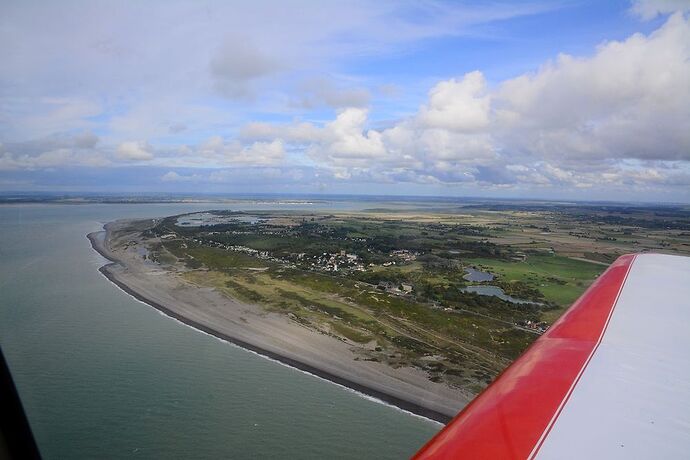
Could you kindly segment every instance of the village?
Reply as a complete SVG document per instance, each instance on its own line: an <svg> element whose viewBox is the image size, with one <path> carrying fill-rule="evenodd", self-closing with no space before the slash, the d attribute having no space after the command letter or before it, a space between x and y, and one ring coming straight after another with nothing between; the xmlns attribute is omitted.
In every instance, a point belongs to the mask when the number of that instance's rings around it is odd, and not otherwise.
<svg viewBox="0 0 690 460"><path fill-rule="evenodd" d="M192 238L192 242L201 245L206 245L224 250L242 253L259 259L276 263L288 268L299 268L314 271L339 273L363 272L376 266L373 262L366 266L362 263L361 259L357 254L349 253L343 249L333 253L323 253L311 256L306 253L291 253L285 257L276 257L268 251L260 251L243 245L230 245L199 238ZM406 283L396 283L381 281L375 286L379 290L398 295L406 295L412 293L414 288L412 284ZM416 259L419 253L403 249L391 251L390 256L393 260L381 263L382 268L394 266L398 263L410 262ZM160 236L162 240L169 241L180 237L175 233L168 233ZM182 247L186 249L188 244L182 242ZM220 232L209 232L209 234L217 234ZM234 234L243 233L234 231Z"/></svg>
<svg viewBox="0 0 690 460"><path fill-rule="evenodd" d="M466 315L494 320L532 334L540 334L546 331L554 310L582 290L581 286L601 269L599 265L556 256L550 244L538 250L494 243L490 227L471 226L456 222L449 223L384 220L337 215L261 213L211 211L172 217L158 226L160 241L179 246L193 269L206 265L212 249L228 252L228 258L221 253L212 256L218 262L227 261L225 267L233 273L233 283L242 278L237 269L284 278L305 277L321 284L359 287L371 293L386 294L374 302L388 302L392 297L453 316ZM529 232L550 238L555 229L547 235L541 235L543 227L530 222L525 225ZM257 289L247 280L246 289ZM573 280L571 272L579 276Z"/></svg>

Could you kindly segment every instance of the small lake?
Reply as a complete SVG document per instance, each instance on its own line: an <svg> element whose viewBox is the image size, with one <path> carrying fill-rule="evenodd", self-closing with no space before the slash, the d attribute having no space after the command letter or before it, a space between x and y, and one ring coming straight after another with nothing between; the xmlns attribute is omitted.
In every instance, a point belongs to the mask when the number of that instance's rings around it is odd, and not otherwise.
<svg viewBox="0 0 690 460"><path fill-rule="evenodd" d="M500 288L496 286L486 285L479 285L477 286L469 286L463 289L462 288L462 292L467 292L476 293L480 295L493 296L500 298L502 300L516 304L538 304L540 303L522 299L518 299L508 295Z"/></svg>
<svg viewBox="0 0 690 460"><path fill-rule="evenodd" d="M477 270L473 268L465 268L466 274L463 278L468 281L475 282L482 282L491 281L494 279L494 275L488 272Z"/></svg>

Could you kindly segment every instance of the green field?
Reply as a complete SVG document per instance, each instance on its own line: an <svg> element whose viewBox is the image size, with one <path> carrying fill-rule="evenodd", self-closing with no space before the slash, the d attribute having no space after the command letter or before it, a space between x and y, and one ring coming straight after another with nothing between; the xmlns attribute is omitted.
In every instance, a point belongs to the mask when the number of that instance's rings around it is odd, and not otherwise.
<svg viewBox="0 0 690 460"><path fill-rule="evenodd" d="M606 267L596 264L561 256L550 255L529 255L525 261L517 262L482 258L468 259L467 263L483 268L495 274L508 281L521 281L527 283L543 293L545 299L562 307L567 306L574 302L591 283L594 279L604 271Z"/></svg>

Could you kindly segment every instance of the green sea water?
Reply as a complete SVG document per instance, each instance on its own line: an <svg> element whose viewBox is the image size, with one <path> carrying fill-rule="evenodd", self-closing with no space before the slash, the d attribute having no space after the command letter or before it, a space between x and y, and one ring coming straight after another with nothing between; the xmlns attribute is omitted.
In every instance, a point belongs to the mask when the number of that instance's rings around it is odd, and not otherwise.
<svg viewBox="0 0 690 460"><path fill-rule="evenodd" d="M46 459L167 458L284 458L317 459L356 458L394 459L409 457L442 426L409 414L198 332L139 302L114 286L96 270L105 262L92 250L85 234L101 229L103 223L120 218L153 217L209 209L284 209L288 206L262 203L257 205L173 204L0 205L0 343L11 368L41 452Z"/></svg>

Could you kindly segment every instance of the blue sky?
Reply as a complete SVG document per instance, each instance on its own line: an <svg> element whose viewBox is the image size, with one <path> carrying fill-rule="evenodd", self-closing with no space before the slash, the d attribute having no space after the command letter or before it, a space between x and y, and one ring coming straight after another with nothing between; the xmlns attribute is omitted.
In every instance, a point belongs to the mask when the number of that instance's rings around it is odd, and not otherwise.
<svg viewBox="0 0 690 460"><path fill-rule="evenodd" d="M681 0L581 1L516 2L368 1L221 2L173 1L148 2L4 1L0 12L0 191L184 192L235 193L335 193L603 199L690 202L690 2Z"/></svg>

